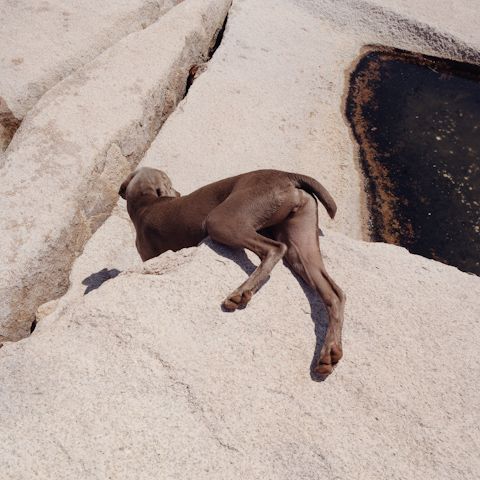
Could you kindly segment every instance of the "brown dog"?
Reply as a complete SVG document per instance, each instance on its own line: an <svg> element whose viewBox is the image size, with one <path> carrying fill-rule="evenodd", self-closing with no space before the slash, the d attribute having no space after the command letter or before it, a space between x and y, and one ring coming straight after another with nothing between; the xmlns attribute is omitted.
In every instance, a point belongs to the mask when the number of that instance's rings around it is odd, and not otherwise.
<svg viewBox="0 0 480 480"><path fill-rule="evenodd" d="M329 323L316 372L323 375L329 374L342 355L341 340L345 295L327 273L320 252L318 234L318 215L315 197L324 205L332 219L337 209L334 200L322 185L312 178L304 175L274 170L260 170L221 180L203 187L185 196L181 196L172 186L166 174L158 170L144 167L130 174L122 184L119 193L127 202L127 208L136 230L136 245L143 262L168 250L176 251L183 248L195 246L207 236L218 242L236 248L248 248L260 258L261 263L247 280L229 295L222 303L226 309L233 310L246 305L256 291L266 279L277 262L283 257L293 270L303 278L306 283L316 290L325 303L329 316ZM262 235L267 228L272 238Z"/></svg>

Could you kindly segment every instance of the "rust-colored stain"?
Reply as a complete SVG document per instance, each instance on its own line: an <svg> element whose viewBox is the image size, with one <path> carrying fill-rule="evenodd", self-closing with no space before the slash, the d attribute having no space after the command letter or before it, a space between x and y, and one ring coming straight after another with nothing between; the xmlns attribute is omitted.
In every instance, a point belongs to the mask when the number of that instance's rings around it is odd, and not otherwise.
<svg viewBox="0 0 480 480"><path fill-rule="evenodd" d="M375 109L376 103L374 91L374 84L381 80L380 69L380 58L369 63L369 69L361 72L355 78L351 86L350 95L354 100L350 114L351 121L354 126L356 137L362 149L362 156L370 184L370 191L367 196L370 211L378 211L378 221L382 223L381 234L383 241L399 245L398 233L400 226L394 214L396 204L398 200L392 192L392 186L387 169L377 161L377 146L374 139L369 134L370 125L363 115L363 109L366 104Z"/></svg>
<svg viewBox="0 0 480 480"><path fill-rule="evenodd" d="M20 125L21 121L15 117L8 107L4 99L0 96L0 149L5 149L8 145L13 137L13 136Z"/></svg>

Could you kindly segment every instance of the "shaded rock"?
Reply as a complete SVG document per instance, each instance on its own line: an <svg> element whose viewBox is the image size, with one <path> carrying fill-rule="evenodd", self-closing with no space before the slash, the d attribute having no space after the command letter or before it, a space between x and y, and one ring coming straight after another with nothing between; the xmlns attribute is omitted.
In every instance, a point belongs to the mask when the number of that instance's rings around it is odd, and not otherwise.
<svg viewBox="0 0 480 480"><path fill-rule="evenodd" d="M5 100L0 96L0 152L3 152L7 146L10 142L20 123L20 119L16 118L11 111L8 106ZM3 164L3 154L0 158L0 168Z"/></svg>
<svg viewBox="0 0 480 480"><path fill-rule="evenodd" d="M139 159L165 119L183 96L189 71L192 65L205 60L228 11L231 1L190 0L180 4L147 29L130 35L50 90L27 116L8 149L4 166L0 171L0 194L3 204L0 216L2 263L0 278L0 339L18 339L26 334L38 305L65 292L70 265L89 237L107 217L116 200L118 185Z"/></svg>

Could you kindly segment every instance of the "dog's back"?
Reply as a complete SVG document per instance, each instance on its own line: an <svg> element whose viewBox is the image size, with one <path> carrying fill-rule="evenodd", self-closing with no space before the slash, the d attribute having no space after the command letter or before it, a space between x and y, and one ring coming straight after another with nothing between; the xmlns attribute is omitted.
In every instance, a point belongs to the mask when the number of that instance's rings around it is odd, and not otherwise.
<svg viewBox="0 0 480 480"><path fill-rule="evenodd" d="M137 236L136 245L141 257L144 261L168 250L175 250L195 246L208 235L207 220L211 212L233 195L240 203L249 202L253 204L255 199L263 198L261 207L272 215L280 208L279 192L286 192L290 189L301 189L318 198L325 207L332 218L335 214L336 206L332 197L318 181L305 175L270 169L257 170L220 180L204 186L185 196L181 196L172 186L169 178L165 173L151 168L143 167L130 175L121 186L119 194L127 200L127 209L136 229ZM235 214L236 204L232 204L232 215ZM275 219L271 223L267 221L265 226L270 226ZM262 222L263 212L258 223ZM258 225L259 229L265 225Z"/></svg>
<svg viewBox="0 0 480 480"><path fill-rule="evenodd" d="M318 208L315 197L323 204L332 218L336 211L336 205L331 196L323 186L313 178L298 174L272 170L260 170L221 180L201 188L183 197L173 189L169 178L164 173L157 170L144 168L130 175L121 186L120 193L127 201L127 207L137 232L136 246L143 260L159 255L167 250L177 250L196 245L209 234L213 240L235 248L247 248L256 254L261 260L259 265L246 281L225 298L222 306L229 311L245 307L253 295L268 278L274 266L283 258L300 277L319 293L325 303L329 316L329 324L315 372L321 375L328 375L342 356L341 334L344 314L345 295L326 272L320 251L318 235ZM270 228L271 236L262 235L264 228Z"/></svg>

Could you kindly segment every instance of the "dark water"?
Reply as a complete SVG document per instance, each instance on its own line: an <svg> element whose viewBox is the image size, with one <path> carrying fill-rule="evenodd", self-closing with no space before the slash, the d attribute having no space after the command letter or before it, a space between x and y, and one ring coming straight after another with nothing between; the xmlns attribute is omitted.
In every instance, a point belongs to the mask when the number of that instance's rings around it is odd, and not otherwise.
<svg viewBox="0 0 480 480"><path fill-rule="evenodd" d="M395 50L370 52L363 57L351 77L351 85L347 103L347 114L360 147L362 164L368 179L369 202L371 214L371 231L373 239L405 246L412 252L456 266L464 271L480 274L480 67L417 55Z"/></svg>

